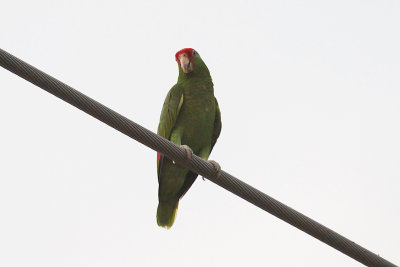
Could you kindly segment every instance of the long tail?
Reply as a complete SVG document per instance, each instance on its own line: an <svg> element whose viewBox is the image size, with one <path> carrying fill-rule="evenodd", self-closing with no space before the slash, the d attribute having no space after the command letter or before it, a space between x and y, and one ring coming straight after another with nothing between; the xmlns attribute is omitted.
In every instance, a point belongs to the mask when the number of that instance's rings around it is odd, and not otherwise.
<svg viewBox="0 0 400 267"><path fill-rule="evenodd" d="M157 224L162 227L169 229L173 224L175 219L178 206L178 200L170 200L166 202L159 202L157 210Z"/></svg>

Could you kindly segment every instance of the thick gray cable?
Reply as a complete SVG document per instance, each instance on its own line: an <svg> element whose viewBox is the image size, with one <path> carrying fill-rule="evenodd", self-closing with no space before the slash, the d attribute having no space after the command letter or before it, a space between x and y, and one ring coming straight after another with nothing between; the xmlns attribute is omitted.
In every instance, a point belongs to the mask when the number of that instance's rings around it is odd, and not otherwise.
<svg viewBox="0 0 400 267"><path fill-rule="evenodd" d="M278 201L258 190L227 173L222 171L220 177L216 178L214 168L212 164L194 155L191 161L187 160L185 150L141 126L94 100L56 79L8 53L0 48L0 65L6 69L87 113L119 131L156 151L160 152L185 167L207 178L216 184L270 213L347 255L364 264L370 266L395 266L395 265L326 227Z"/></svg>

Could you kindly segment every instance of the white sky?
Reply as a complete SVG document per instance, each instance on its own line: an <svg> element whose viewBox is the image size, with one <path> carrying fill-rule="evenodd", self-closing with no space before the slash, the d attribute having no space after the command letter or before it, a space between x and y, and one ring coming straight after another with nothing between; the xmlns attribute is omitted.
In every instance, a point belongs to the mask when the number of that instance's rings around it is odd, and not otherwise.
<svg viewBox="0 0 400 267"><path fill-rule="evenodd" d="M217 160L225 170L268 194L395 263L400 264L400 125L400 33L400 1L283 1L3 1L0 19L0 43L2 48L155 132L165 94L177 80L178 70L173 55L182 47L193 47L199 52L211 71L222 114L223 127L221 136L210 158ZM0 109L1 119L0 144L0 266L295 266L360 266L357 262L208 181L198 180L181 202L177 219L170 231L158 227L155 218L157 202L156 156L154 152L62 101L5 70L0 69Z"/></svg>

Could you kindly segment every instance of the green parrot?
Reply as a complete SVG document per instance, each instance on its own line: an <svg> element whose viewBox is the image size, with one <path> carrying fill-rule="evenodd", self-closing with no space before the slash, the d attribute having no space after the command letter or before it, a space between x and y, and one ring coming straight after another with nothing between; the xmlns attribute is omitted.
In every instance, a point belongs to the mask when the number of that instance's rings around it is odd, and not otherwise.
<svg viewBox="0 0 400 267"><path fill-rule="evenodd" d="M176 53L175 58L179 67L179 72L178 81L167 94L161 113L158 129L158 134L165 138L182 147L186 150L188 159L191 159L193 153L205 160L207 160L221 132L221 116L217 101L214 95L213 85L209 70L197 52L191 48L184 48ZM157 153L157 169L159 188L158 194L159 202L157 210L157 222L159 226L169 228L173 225L178 207L178 202L188 190L194 182L198 174L177 165L171 160L160 153ZM209 161L214 167L217 173L221 171L219 164L214 161Z"/></svg>

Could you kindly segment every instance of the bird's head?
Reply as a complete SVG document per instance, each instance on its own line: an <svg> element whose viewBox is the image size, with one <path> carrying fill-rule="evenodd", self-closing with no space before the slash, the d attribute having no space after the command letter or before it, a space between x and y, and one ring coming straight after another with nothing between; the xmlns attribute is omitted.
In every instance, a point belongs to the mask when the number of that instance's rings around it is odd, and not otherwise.
<svg viewBox="0 0 400 267"><path fill-rule="evenodd" d="M185 48L175 53L175 58L178 64L184 73L189 73L193 71L194 71L197 57L199 58L199 56L197 52L192 48Z"/></svg>

